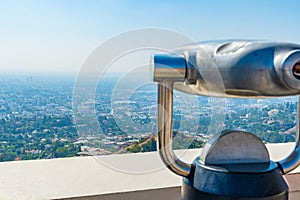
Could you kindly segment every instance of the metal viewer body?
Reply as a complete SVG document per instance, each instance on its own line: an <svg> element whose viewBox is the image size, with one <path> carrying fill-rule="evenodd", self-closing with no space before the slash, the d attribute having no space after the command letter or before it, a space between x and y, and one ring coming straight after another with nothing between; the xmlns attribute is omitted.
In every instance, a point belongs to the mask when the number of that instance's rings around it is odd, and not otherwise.
<svg viewBox="0 0 300 200"><path fill-rule="evenodd" d="M182 200L207 199L253 199L284 200L288 199L288 186L282 176L300 165L300 156L299 127L298 130L295 148L288 157L277 163L270 160L268 152L262 141L251 133L240 131L224 131L206 144L201 157L195 159L193 164L186 163L177 158L172 149L172 115L173 89L192 94L206 96L243 98L263 98L287 96L300 94L300 45L288 43L278 42L243 40L232 40L228 41L214 41L188 45L174 50L174 54L162 54L153 56L154 74L154 81L159 82L158 105L158 146L161 157L168 168L175 173L184 177L182 195ZM240 154L230 152L239 151ZM240 188L233 191L233 187Z"/></svg>
<svg viewBox="0 0 300 200"><path fill-rule="evenodd" d="M293 67L299 65L300 59L300 45L288 43L278 42L241 40L237 41L214 41L197 44L179 48L175 50L176 54L172 55L154 55L154 59L159 58L155 64L171 68L173 73L180 75L184 74L185 81L175 81L174 85L174 89L188 93L207 96L222 96L226 93L226 97L249 98L261 98L294 95L299 94L300 88L300 82L299 73L297 77ZM155 67L155 73L154 80L159 82L158 77L162 74L158 71L163 67ZM216 80L213 75L219 75L222 79L222 83ZM224 87L223 91L215 91L209 89L211 88L219 88ZM175 61L184 57L186 63ZM176 62L176 68L172 67L175 64L168 65L168 62ZM170 61L172 56L177 59ZM210 74L210 79L204 76ZM160 62L164 56L164 62ZM169 74L169 80L173 76ZM217 85L218 84L223 84L223 86ZM195 83L193 84L185 84L187 83Z"/></svg>

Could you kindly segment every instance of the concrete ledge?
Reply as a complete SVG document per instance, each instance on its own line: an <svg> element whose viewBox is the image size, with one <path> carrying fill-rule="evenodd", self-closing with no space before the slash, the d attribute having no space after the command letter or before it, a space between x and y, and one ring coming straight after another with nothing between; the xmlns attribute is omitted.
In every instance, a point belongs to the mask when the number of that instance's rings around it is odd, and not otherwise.
<svg viewBox="0 0 300 200"><path fill-rule="evenodd" d="M90 196L80 197L68 198L64 198L64 200L126 200L124 199L131 200L154 200L152 199L159 200L180 200L181 187L177 185L177 187L164 188L158 189L152 189L140 191L127 192L121 193L117 193L100 195Z"/></svg>
<svg viewBox="0 0 300 200"><path fill-rule="evenodd" d="M66 199L91 200L95 199L108 200L128 199L131 200L137 199L141 200L160 199L169 200L180 199L180 193L181 177L177 176L169 171L162 163L157 152L149 153L129 154L94 157L80 157L46 160L24 161L8 162L0 163L0 199L12 200L27 199ZM285 175L290 185L290 200L300 199L300 176L298 167L292 174ZM286 156L293 147L292 143L282 144L267 145L273 160L279 160ZM195 157L200 155L201 150L197 149L188 150L176 151L180 157L188 162L192 162Z"/></svg>
<svg viewBox="0 0 300 200"><path fill-rule="evenodd" d="M175 187L156 189L152 189L140 191L127 192L121 193L115 193L100 195L90 196L78 197L68 198L64 198L64 200L122 200L126 199L131 200L154 200L152 199L161 200L180 200L181 190L181 186L177 186ZM300 174L298 173L293 173L285 176L288 182L290 187L289 200L299 200L300 198Z"/></svg>

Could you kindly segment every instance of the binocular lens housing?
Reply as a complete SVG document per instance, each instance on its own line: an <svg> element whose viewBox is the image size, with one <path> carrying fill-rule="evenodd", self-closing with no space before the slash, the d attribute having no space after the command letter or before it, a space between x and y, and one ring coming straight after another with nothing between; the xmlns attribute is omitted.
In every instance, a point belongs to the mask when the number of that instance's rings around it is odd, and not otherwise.
<svg viewBox="0 0 300 200"><path fill-rule="evenodd" d="M295 77L296 78L300 80L300 59L293 67L293 74Z"/></svg>
<svg viewBox="0 0 300 200"><path fill-rule="evenodd" d="M153 56L154 70L154 81L174 81L174 89L187 93L205 96L229 97L242 98L262 98L295 95L300 95L300 45L288 43L263 41L239 40L235 41L212 41L185 46L175 50L176 54L172 55L161 55L157 54Z"/></svg>

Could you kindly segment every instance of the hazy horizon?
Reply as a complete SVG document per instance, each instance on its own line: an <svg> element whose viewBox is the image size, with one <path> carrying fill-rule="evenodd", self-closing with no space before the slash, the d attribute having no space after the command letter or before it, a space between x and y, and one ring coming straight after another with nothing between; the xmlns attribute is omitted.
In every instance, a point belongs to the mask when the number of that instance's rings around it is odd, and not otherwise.
<svg viewBox="0 0 300 200"><path fill-rule="evenodd" d="M236 38L243 39L262 39L286 41L300 43L299 33L300 29L298 19L298 0L283 1L279 0L269 1L254 0L250 1L239 1L235 0L225 1L220 0L208 1L166 1L120 1L98 1L94 0L88 1L31 0L23 1L8 1L2 0L0 4L0 20L1 24L0 31L0 73L16 72L21 74L32 73L46 73L53 74L57 73L74 74L78 73L83 64L94 49L112 37L130 30L148 27L155 27L177 31L197 41L203 41L221 39L232 39ZM115 71L125 71L121 68L116 68ZM126 60L123 65L127 65L130 60Z"/></svg>

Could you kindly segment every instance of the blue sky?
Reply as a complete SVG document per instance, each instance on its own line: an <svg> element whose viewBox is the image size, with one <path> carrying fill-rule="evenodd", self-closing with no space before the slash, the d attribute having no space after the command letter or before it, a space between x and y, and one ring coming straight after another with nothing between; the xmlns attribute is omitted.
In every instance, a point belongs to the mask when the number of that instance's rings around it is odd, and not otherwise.
<svg viewBox="0 0 300 200"><path fill-rule="evenodd" d="M132 0L97 0L17 0L0 0L0 71L26 71L46 71L77 72L84 61L93 50L104 41L122 32L138 28L149 27L157 27L171 29L182 33L197 41L232 38L264 39L286 41L300 43L299 0L293 0L210 0L186 1L170 0L164 1L154 0L150 1Z"/></svg>

